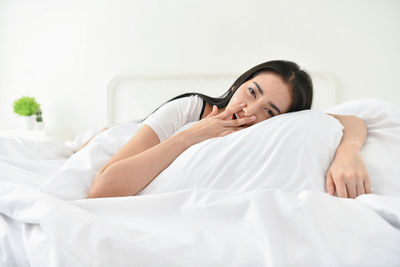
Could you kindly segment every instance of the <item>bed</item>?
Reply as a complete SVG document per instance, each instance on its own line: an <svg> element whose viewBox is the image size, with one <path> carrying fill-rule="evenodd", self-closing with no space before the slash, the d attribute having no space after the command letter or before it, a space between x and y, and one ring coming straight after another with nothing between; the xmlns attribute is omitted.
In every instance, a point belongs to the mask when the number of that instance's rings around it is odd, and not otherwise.
<svg viewBox="0 0 400 267"><path fill-rule="evenodd" d="M149 76L123 75L112 78L105 91L107 98L107 123L109 129L96 135L88 145L77 153L72 151L99 130L94 128L65 143L49 140L36 142L19 138L0 137L0 266L258 266L400 266L400 169L397 164L400 157L400 107L378 99L361 99L337 104L334 79L327 73L312 72L315 88L315 100L312 110L281 115L230 135L207 140L186 150L165 170L137 196L95 199L86 198L93 177L105 162L142 126L138 121L162 103L180 93L194 90L219 97L238 76L234 74L212 75L155 75ZM337 198L324 192L324 176L342 136L342 128L339 122L324 112L359 116L367 123L368 137L362 153L370 175L373 193L352 199Z"/></svg>

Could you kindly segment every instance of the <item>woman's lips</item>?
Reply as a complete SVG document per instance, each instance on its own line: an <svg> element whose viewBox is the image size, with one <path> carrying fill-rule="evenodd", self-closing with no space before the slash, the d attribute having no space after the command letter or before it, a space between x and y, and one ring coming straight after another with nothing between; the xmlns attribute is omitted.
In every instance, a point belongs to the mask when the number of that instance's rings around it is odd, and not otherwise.
<svg viewBox="0 0 400 267"><path fill-rule="evenodd" d="M235 119L241 118L238 114L234 113L232 116L232 120L237 120ZM247 128L248 126L244 124L239 126L239 127L243 127Z"/></svg>
<svg viewBox="0 0 400 267"><path fill-rule="evenodd" d="M239 118L243 118L241 116L236 113L235 112L232 116L232 120L235 120ZM246 125L244 125L239 126L242 127Z"/></svg>
<svg viewBox="0 0 400 267"><path fill-rule="evenodd" d="M236 113L235 113L232 115L232 119L235 120L239 118L243 118L241 116Z"/></svg>
<svg viewBox="0 0 400 267"><path fill-rule="evenodd" d="M239 114L235 113L232 115L232 120L236 120L237 119L242 118Z"/></svg>

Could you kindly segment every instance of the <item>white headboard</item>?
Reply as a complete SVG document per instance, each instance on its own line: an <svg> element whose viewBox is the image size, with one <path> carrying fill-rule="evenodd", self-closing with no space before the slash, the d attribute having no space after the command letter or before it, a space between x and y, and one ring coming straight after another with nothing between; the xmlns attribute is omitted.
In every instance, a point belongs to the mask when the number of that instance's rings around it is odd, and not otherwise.
<svg viewBox="0 0 400 267"><path fill-rule="evenodd" d="M199 92L214 97L219 97L227 91L240 74L203 74L193 75L189 74L175 75L170 74L150 75L123 75L113 78L109 83L107 87L107 125L112 126L116 124L144 118L163 103L180 94L191 92ZM314 88L313 109L322 111L336 104L336 90L334 81L329 74L320 72L311 72Z"/></svg>

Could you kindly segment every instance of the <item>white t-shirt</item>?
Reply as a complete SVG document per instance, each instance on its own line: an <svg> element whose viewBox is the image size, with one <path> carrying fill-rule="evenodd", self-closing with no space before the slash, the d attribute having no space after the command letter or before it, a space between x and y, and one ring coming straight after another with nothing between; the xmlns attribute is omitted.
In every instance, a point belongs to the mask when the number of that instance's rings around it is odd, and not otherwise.
<svg viewBox="0 0 400 267"><path fill-rule="evenodd" d="M165 140L175 133L179 129L189 123L200 120L205 108L205 101L200 97L196 95L193 96L185 97L177 99L167 103L162 106L143 121L142 124L145 125L145 124L152 128L159 138L161 142Z"/></svg>

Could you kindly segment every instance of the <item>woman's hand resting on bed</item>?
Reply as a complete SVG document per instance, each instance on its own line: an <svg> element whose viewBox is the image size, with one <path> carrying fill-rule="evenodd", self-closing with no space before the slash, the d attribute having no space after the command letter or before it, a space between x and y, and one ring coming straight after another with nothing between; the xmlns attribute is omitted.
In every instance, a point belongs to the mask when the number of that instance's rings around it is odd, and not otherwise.
<svg viewBox="0 0 400 267"><path fill-rule="evenodd" d="M211 138L225 136L229 134L247 127L246 125L256 120L255 116L239 118L235 120L232 119L233 114L241 111L247 104L243 103L234 106L219 113L217 106L213 106L212 112L207 116L185 131L184 130L186 137L190 139L192 144L195 144Z"/></svg>
<svg viewBox="0 0 400 267"><path fill-rule="evenodd" d="M349 115L342 115L328 114L337 119L344 126L342 140L338 147L333 161L326 174L326 191L333 196L336 190L337 197L354 198L362 194L371 193L371 186L369 176L365 165L361 156L360 152L367 138L367 127L364 121L357 116Z"/></svg>
<svg viewBox="0 0 400 267"><path fill-rule="evenodd" d="M334 160L328 170L326 177L326 189L329 194L334 195L335 191L338 197L350 198L354 198L362 194L371 193L371 186L369 176L367 170L360 153L360 149L350 144L345 144L340 146L339 146L336 152Z"/></svg>

